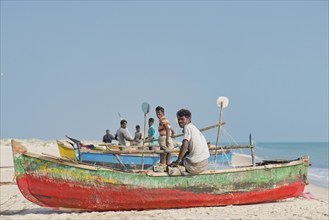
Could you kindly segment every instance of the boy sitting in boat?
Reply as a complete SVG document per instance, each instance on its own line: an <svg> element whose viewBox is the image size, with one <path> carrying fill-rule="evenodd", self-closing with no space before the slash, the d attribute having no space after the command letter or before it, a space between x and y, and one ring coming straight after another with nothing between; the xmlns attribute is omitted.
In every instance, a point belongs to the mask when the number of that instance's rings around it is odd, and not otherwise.
<svg viewBox="0 0 329 220"><path fill-rule="evenodd" d="M191 119L191 112L186 109L181 109L176 114L178 121L180 127L183 128L184 135L182 145L179 152L178 159L174 162L169 165L172 167L182 165L186 168L187 172L193 174L197 174L202 172L208 168L208 159L210 155L207 143L205 138L201 132L192 124Z"/></svg>

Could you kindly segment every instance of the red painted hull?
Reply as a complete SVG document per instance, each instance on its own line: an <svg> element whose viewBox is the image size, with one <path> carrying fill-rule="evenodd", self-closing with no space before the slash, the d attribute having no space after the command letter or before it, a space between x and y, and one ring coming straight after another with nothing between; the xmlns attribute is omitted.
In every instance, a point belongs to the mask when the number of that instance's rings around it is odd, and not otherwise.
<svg viewBox="0 0 329 220"><path fill-rule="evenodd" d="M32 202L44 207L48 207L56 209L60 209L65 206L65 209L99 211L137 210L156 209L179 208L207 206L219 206L268 202L293 197L299 196L304 190L305 183L298 181L276 188L269 190L260 190L241 193L242 192L215 195L207 193L196 193L185 191L181 189L171 189L165 188L155 189L151 189L139 187L130 188L120 185L114 185L103 187L98 186L94 188L79 186L69 182L55 182L50 180L45 177L33 178L33 176L26 174L17 179L17 183L23 195Z"/></svg>

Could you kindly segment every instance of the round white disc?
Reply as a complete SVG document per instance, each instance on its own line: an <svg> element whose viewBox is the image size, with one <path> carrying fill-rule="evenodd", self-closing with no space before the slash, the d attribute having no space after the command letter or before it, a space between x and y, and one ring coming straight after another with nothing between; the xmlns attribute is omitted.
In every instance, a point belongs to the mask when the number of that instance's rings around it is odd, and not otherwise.
<svg viewBox="0 0 329 220"><path fill-rule="evenodd" d="M222 108L226 108L228 106L229 100L228 98L224 96L220 96L219 98L218 96L217 103L218 107L221 107L222 104Z"/></svg>

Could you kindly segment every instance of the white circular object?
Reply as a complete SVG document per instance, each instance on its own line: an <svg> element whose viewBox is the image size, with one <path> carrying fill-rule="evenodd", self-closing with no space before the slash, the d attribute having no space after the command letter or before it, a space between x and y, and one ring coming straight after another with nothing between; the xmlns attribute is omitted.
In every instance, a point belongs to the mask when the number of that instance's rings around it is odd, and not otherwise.
<svg viewBox="0 0 329 220"><path fill-rule="evenodd" d="M219 98L218 96L217 103L218 107L226 108L228 106L229 100L228 98L224 96L220 96Z"/></svg>

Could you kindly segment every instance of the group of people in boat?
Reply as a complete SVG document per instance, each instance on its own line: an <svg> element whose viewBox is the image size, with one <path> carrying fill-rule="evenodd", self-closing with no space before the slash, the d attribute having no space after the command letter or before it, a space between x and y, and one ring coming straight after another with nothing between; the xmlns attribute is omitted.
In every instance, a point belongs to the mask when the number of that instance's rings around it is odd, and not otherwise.
<svg viewBox="0 0 329 220"><path fill-rule="evenodd" d="M149 147L152 150L162 150L165 152L160 154L160 162L159 166L164 168L168 166L173 167L184 166L187 172L194 174L200 173L208 168L208 159L210 155L206 139L200 131L191 121L191 112L186 109L179 110L176 114L179 126L183 129L183 139L177 161L171 162L170 158L171 156L170 150L174 149L174 142L173 140L174 132L169 121L165 116L165 111L163 107L159 106L155 109L159 122L158 130L155 127L154 122L154 118L149 118L148 123L149 127L147 136L144 145ZM138 145L143 144L143 137L138 124L136 127L135 138L131 137L127 129L127 120L120 120L120 127L114 136L110 134L110 130L108 129L103 137L103 142L110 143L114 140L118 141L121 151L127 145L126 141L130 142L134 145Z"/></svg>

